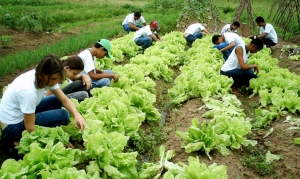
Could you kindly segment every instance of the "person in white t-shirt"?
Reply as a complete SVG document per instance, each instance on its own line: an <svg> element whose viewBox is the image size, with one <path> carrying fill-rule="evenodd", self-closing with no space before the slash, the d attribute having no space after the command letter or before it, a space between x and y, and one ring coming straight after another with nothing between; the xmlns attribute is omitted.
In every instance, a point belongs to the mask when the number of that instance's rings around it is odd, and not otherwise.
<svg viewBox="0 0 300 179"><path fill-rule="evenodd" d="M201 39L203 35L202 31L203 32L207 33L205 34L210 34L201 23L194 23L189 26L188 27L185 31L183 35L189 45L193 44L193 42L197 39Z"/></svg>
<svg viewBox="0 0 300 179"><path fill-rule="evenodd" d="M78 56L69 56L66 60L62 60L62 61L64 65L64 73L66 77L68 79L73 81L63 88L62 89L62 90L66 95L69 98L73 98L79 100L77 101L81 101L89 97L89 96L88 92L91 86L91 81L88 76L84 74L80 76L77 76L80 72L84 70L84 65L82 59ZM46 94L47 97L53 93L49 89ZM63 79L59 84L60 88L62 85L62 83L65 79Z"/></svg>
<svg viewBox="0 0 300 179"><path fill-rule="evenodd" d="M274 28L271 24L267 23L265 23L264 19L260 16L259 15L256 19L256 22L257 24L260 28L260 34L258 35L253 36L249 36L249 38L254 39L258 38L262 40L263 40L264 44L269 48L276 45L278 43L278 39L277 34Z"/></svg>
<svg viewBox="0 0 300 179"><path fill-rule="evenodd" d="M43 57L35 69L27 72L17 77L7 88L2 97L0 108L0 122L3 136L4 136L3 140L7 147L12 148L19 145L19 142L22 136L22 131L26 130L29 132L35 131L35 125L38 125L48 127L54 127L62 125L67 125L69 122L69 111L74 117L74 122L76 127L84 130L86 123L71 101L62 91L58 86L58 82L64 79L64 66L59 57L53 54L50 54ZM54 95L43 97L48 88ZM63 105L65 109L61 109Z"/></svg>
<svg viewBox="0 0 300 179"><path fill-rule="evenodd" d="M226 24L222 29L219 35L222 35L226 32L232 32L237 33L237 29L240 27L240 23L237 21L235 21L231 24Z"/></svg>
<svg viewBox="0 0 300 179"><path fill-rule="evenodd" d="M259 39L255 39L250 42L250 44L244 45L238 45L234 48L232 52L221 68L221 74L233 79L234 83L231 87L233 92L234 93L238 95L239 94L237 89L243 86L249 86L249 80L253 78L257 78L257 73L258 75L259 71L258 65L254 64L250 65L247 64L248 57L250 53L256 53L262 49L263 49L263 41ZM255 72L256 74L253 73Z"/></svg>
<svg viewBox="0 0 300 179"><path fill-rule="evenodd" d="M245 45L245 44L241 37L235 33L231 32L227 32L222 35L214 35L212 38L212 43L214 44L213 48L217 48L219 51L223 53L223 57L225 60L226 61L232 50L235 46L240 45Z"/></svg>
<svg viewBox="0 0 300 179"><path fill-rule="evenodd" d="M84 64L84 69L79 75L78 77L79 79L81 74L85 74L89 76L92 82L92 85L90 89L96 88L100 88L106 86L110 86L111 80L113 78L114 82L118 82L119 78L119 76L115 74L114 74L112 70L104 70L96 69L94 63L94 57L99 58L104 58L105 56L109 58L111 57L111 44L109 40L105 39L100 39L92 48L88 48L78 54L78 55L82 60Z"/></svg>
<svg viewBox="0 0 300 179"><path fill-rule="evenodd" d="M161 38L157 32L160 28L158 22L156 21L152 21L150 24L142 28L135 32L135 34L133 38L133 40L138 46L142 46L143 51L152 45L152 41L158 42L156 41L161 41Z"/></svg>
<svg viewBox="0 0 300 179"><path fill-rule="evenodd" d="M147 23L144 18L141 14L141 12L136 12L134 13L128 14L122 23L123 29L128 32L128 33L132 31L136 31L140 29L141 28L143 27L138 23L141 22L145 27L147 24Z"/></svg>

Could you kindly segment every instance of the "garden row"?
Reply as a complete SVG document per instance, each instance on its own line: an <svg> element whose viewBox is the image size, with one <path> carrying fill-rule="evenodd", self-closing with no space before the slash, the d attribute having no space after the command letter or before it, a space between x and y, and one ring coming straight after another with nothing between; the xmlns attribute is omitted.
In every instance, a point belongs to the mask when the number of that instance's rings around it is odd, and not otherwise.
<svg viewBox="0 0 300 179"><path fill-rule="evenodd" d="M37 127L36 131L29 133L25 131L18 148L20 154L25 154L23 160L16 161L10 158L4 162L0 171L1 176L9 178L15 176L32 177L41 176L45 178L67 177L82 178L158 178L166 169L163 178L194 178L194 176L205 176L209 178L227 178L227 166L214 164L207 166L195 158L189 158L189 164L175 164L169 161L175 155L172 149L168 151L161 145L160 150L160 161L156 163L145 162L137 169L137 152L126 152L125 148L129 139L138 135L139 126L146 120L159 123L161 115L153 105L156 99L153 79L158 79L175 83L168 93L172 104L180 104L191 98L202 98L208 111L202 116L211 120L208 122L199 123L198 119L191 119L191 127L186 131L177 131L177 135L183 140L183 146L186 152L203 151L210 158L209 153L213 150L218 150L221 155L230 155L230 149L238 149L243 145L256 145L256 141L247 139L246 135L251 131L252 125L241 108L241 102L233 95L228 93L233 80L219 74L223 61L222 55L215 49L211 49L211 35L195 42L192 48L185 50L185 40L180 32L172 32L162 37L163 41L147 49L143 55L138 53L139 49L132 40L133 33L111 41L114 47L113 55L116 62L123 62L123 55L131 57L129 64L114 66L110 59L96 60L95 64L98 68L105 69L112 68L120 77L119 82L107 87L92 90L93 97L87 99L80 103L73 100L78 110L86 120L88 125L83 132L78 131L72 124L63 127L49 128ZM270 58L270 52L267 48L251 57L250 63L255 63L259 65L261 70L259 78L251 80L251 86L254 90L254 94L259 94L261 98L262 110L272 109L270 111L282 116L285 110L294 113L299 113L297 102L289 97L293 95L299 102L299 77L288 71L277 67L277 59ZM73 149L65 149L63 145L68 142L70 138L76 141L83 141L85 150ZM181 65L180 75L172 82L173 72L169 67ZM265 116L257 115L257 119L263 120L254 122L258 128L267 125ZM90 161L85 170L79 170L73 166L86 161ZM281 79L288 82L281 85L275 82ZM281 101L275 100L274 95ZM269 152L269 156L273 157Z"/></svg>

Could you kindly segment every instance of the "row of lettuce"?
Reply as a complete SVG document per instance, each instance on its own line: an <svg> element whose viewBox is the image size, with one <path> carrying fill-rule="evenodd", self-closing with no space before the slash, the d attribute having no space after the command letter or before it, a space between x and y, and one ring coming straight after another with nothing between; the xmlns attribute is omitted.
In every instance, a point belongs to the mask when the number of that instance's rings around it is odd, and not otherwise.
<svg viewBox="0 0 300 179"><path fill-rule="evenodd" d="M107 59L96 60L95 64L98 68L105 69L112 68L120 77L119 82L107 87L92 90L93 97L86 99L80 103L73 99L76 106L87 122L87 128L82 132L78 131L73 124L66 126L54 128L37 127L37 130L31 133L24 131L18 149L19 153L25 155L23 160L16 161L12 159L6 160L1 167L0 174L1 178L30 178L35 177L52 178L91 178L158 178L163 174L163 179L180 178L197 178L201 176L208 178L227 178L227 166L214 164L207 166L197 159L190 156L188 165L182 163L176 164L169 161L175 156L174 151L160 147L160 161L156 163L149 163L145 162L137 170L137 152L123 152L130 137L137 136L140 125L146 120L158 122L160 118L160 113L154 106L156 98L155 83L152 79L161 79L167 82L173 82L174 86L167 91L172 104L180 104L192 98L201 97L205 105L199 109L207 108L203 116L211 120L200 123L198 119L192 119L188 132L177 131L176 133L183 141L182 146L186 152L204 151L211 160L209 153L213 150L218 150L220 154L226 156L230 154L230 149L238 149L243 145L256 145L256 141L248 140L246 136L251 130L252 126L241 108L241 102L233 95L228 93L233 80L219 74L223 61L222 54L211 48L210 36L206 36L202 39L195 42L192 48L185 50L185 40L180 32L171 32L162 37L163 41L155 44L146 50L144 54L139 54L141 48L136 46L132 40L132 33L112 41L114 48L113 54L115 62L122 62L124 54L131 59L129 64L115 66L111 60ZM281 96L280 105L273 97L264 98L279 92L275 87L280 88L277 84L280 76L287 83L295 85L300 81L298 76L285 70L277 67L277 59L270 58L270 51L265 49L251 57L251 63L258 63L261 69L260 78L250 81L255 94L260 94L262 107L256 114L275 113L278 117L286 109L293 113L300 112L296 105L291 107L288 95L296 95L298 100L299 93L295 88L285 86L277 96ZM70 139L84 142L84 150L64 148ZM267 123L265 116L257 115L256 128L264 127ZM173 81L174 72L169 67L180 65L180 75ZM85 162L89 162L85 169L79 170L74 166ZM276 74L277 80L273 79Z"/></svg>

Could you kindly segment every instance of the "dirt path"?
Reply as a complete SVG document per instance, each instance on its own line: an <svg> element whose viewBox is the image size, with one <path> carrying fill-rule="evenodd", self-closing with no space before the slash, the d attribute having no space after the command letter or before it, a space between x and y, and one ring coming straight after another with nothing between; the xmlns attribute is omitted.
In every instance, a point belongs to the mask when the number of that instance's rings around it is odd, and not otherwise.
<svg viewBox="0 0 300 179"><path fill-rule="evenodd" d="M249 168L247 170L241 163L241 157L247 152L239 150L233 150L229 156L227 157L222 156L215 151L211 153L213 159L211 162L204 153L197 153L187 154L181 147L181 139L175 135L176 130L186 131L190 124L191 119L198 118L200 122L207 119L202 118L203 111L199 111L198 108L204 104L200 99L192 99L185 103L175 112L168 112L166 124L167 126L172 129L169 134L169 140L164 143L168 149L174 149L177 155L173 160L173 162L186 162L189 155L198 156L201 162L208 164L215 162L218 164L222 164L227 165L229 178L232 179L238 178L242 179L265 178L270 179L276 177L272 175L265 176L260 174ZM263 146L266 150L270 150L275 154L282 155L285 159L277 163L277 167L275 171L277 178L286 178L288 175L291 178L300 178L298 162L299 158L299 147L294 145L293 144L293 138L300 136L300 132L296 131L282 132L288 125L281 122L286 118L282 117L272 124L274 131L272 135L265 139L262 139L262 135L265 133L267 129L262 131L256 132L254 131L251 137L258 140L258 146ZM8 48L1 49L0 57L9 53L16 53L22 50L29 49L33 50L38 47L45 44L53 43L59 40L67 38L70 35L77 34L78 32L63 34L53 34L49 35L41 33L32 34L11 29L0 29L0 35L4 34L13 35L13 45ZM300 61L290 61L285 57L279 60L279 66L285 68L289 69L297 74L300 74L299 65L300 67ZM0 78L0 88L12 82L15 77L33 68L33 66L21 71L16 70L13 74ZM242 101L244 109L248 109L250 103L259 105L258 102L258 97L250 100L247 97L238 98ZM280 54L282 45L291 43L279 40L279 42L273 50L272 55L274 58L278 58ZM251 34L249 27L243 23L237 34L245 37ZM208 24L207 29L214 31L214 24ZM218 33L225 23L218 22ZM0 165L8 157L1 155L0 160ZM183 31L183 28L178 28L179 31ZM4 153L3 152L0 148L0 153Z"/></svg>

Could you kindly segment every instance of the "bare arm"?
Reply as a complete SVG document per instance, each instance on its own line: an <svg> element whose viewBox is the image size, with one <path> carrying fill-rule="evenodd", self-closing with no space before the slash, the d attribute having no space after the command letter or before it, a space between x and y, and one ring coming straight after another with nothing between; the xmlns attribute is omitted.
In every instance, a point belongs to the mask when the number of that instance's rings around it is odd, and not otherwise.
<svg viewBox="0 0 300 179"><path fill-rule="evenodd" d="M86 122L85 121L82 117L80 113L79 113L74 105L68 97L64 94L60 88L57 89L52 91L53 94L59 99L62 104L74 117L74 122L76 127L82 129L80 130L84 130L85 126L86 126Z"/></svg>
<svg viewBox="0 0 300 179"><path fill-rule="evenodd" d="M203 30L206 34L210 34L210 32L205 29Z"/></svg>
<svg viewBox="0 0 300 179"><path fill-rule="evenodd" d="M222 52L226 50L228 50L236 46L235 42L233 40L229 45L220 50L220 52Z"/></svg>
<svg viewBox="0 0 300 179"><path fill-rule="evenodd" d="M161 41L160 36L157 34L153 35L155 34L151 34L150 37L155 41Z"/></svg>
<svg viewBox="0 0 300 179"><path fill-rule="evenodd" d="M250 36L248 37L252 39L261 38L265 38L266 37L268 33L267 32L263 32L265 33L258 35L254 36Z"/></svg>
<svg viewBox="0 0 300 179"><path fill-rule="evenodd" d="M256 65L249 65L244 63L243 52L243 51L242 47L238 46L235 50L235 52L237 56L239 64L240 65L242 70L254 69L258 74L258 66Z"/></svg>
<svg viewBox="0 0 300 179"><path fill-rule="evenodd" d="M137 30L139 30L139 27L135 26L133 23L129 23L129 27L132 29Z"/></svg>
<svg viewBox="0 0 300 179"><path fill-rule="evenodd" d="M112 77L116 83L117 82L118 82L119 77L117 76L119 75L114 74L110 74L106 73L102 70L95 70L97 71L96 75L93 71L93 70L89 72L89 74L92 80L99 80L99 79Z"/></svg>
<svg viewBox="0 0 300 179"><path fill-rule="evenodd" d="M90 90L91 85L91 81L89 77L85 74L79 76L78 77L77 75L76 80L82 80L84 86L85 84L88 91L89 88Z"/></svg>
<svg viewBox="0 0 300 179"><path fill-rule="evenodd" d="M25 113L23 114L24 118L24 123L25 129L29 132L33 132L35 129L35 115L34 113L30 114L25 114Z"/></svg>

